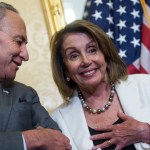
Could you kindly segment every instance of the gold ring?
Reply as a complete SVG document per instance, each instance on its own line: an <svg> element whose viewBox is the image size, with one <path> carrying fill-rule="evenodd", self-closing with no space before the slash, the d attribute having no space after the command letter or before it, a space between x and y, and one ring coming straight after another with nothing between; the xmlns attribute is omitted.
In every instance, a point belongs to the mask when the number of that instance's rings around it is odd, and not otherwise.
<svg viewBox="0 0 150 150"><path fill-rule="evenodd" d="M107 142L108 147L109 146L113 145L112 144L110 140L108 141Z"/></svg>

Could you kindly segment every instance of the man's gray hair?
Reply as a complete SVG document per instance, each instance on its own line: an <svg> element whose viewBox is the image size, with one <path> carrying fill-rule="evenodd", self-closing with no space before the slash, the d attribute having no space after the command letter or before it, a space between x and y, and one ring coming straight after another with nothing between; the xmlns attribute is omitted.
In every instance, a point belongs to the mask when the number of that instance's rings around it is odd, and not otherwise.
<svg viewBox="0 0 150 150"><path fill-rule="evenodd" d="M0 21L5 15L5 11L8 10L12 11L16 13L19 13L18 10L11 5L7 3L3 2L0 2Z"/></svg>

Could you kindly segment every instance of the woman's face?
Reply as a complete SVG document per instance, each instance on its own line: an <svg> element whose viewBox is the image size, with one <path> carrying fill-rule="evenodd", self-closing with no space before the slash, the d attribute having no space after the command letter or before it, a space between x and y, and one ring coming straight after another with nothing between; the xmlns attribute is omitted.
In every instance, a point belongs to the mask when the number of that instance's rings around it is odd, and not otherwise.
<svg viewBox="0 0 150 150"><path fill-rule="evenodd" d="M63 51L62 51L64 58L64 62L67 69L66 75L70 77L79 87L84 88L92 88L99 85L102 82L106 80L107 75L106 68L107 64L106 64L104 56L100 49L98 47L95 41L86 34L82 33L67 33L69 34L65 35L63 43Z"/></svg>

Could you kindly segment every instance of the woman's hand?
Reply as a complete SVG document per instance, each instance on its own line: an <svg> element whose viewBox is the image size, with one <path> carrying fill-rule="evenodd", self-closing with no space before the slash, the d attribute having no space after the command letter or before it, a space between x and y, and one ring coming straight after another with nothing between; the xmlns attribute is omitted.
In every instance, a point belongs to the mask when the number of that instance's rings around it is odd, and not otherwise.
<svg viewBox="0 0 150 150"><path fill-rule="evenodd" d="M92 150L95 150L99 148L99 147L102 149L110 146L115 144L116 146L115 150L120 150L125 147L132 144L141 142L146 143L148 143L150 139L150 129L149 124L138 121L131 117L124 114L125 113L120 112L119 111L118 116L122 121L123 119L123 123L114 125L106 126L106 127L102 129L103 128L98 128L95 130L107 131L109 131L108 132L101 134L99 134L91 136L91 140L94 140L107 139L106 142L103 143L99 145L93 147Z"/></svg>

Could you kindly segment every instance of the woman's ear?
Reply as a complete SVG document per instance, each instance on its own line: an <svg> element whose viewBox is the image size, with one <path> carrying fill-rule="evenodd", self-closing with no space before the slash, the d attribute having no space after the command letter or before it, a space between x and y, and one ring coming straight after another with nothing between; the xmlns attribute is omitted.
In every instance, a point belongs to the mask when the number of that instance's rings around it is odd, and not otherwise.
<svg viewBox="0 0 150 150"><path fill-rule="evenodd" d="M71 80L68 72L65 72L66 80L68 82Z"/></svg>
<svg viewBox="0 0 150 150"><path fill-rule="evenodd" d="M65 78L68 83L70 81L70 77L68 72L66 71L65 72ZM64 69L66 70L66 68Z"/></svg>

